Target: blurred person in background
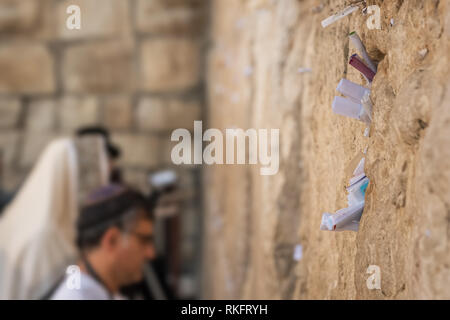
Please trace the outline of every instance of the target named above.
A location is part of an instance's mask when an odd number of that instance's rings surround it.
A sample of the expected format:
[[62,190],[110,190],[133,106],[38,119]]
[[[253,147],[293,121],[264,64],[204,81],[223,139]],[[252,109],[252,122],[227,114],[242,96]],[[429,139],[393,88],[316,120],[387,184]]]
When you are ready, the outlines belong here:
[[155,205],[155,215],[162,227],[163,238],[161,251],[158,256],[159,258],[154,265],[155,270],[162,276],[164,275],[164,282],[167,283],[168,291],[172,297],[179,297],[179,281],[181,269],[181,213],[184,196],[179,184],[178,177],[174,171],[169,170],[165,170],[153,174],[150,181],[155,193],[158,195]]
[[55,300],[98,300],[125,299],[118,291],[122,286],[139,281],[143,278],[143,267],[146,262],[154,258],[155,250],[153,243],[153,221],[152,212],[147,199],[138,192],[126,187],[116,184],[98,188],[87,197],[86,202],[81,211],[77,224],[77,244],[81,257],[78,266],[81,270],[79,288],[74,288],[69,286],[66,279],[61,282],[51,298]]
[[77,129],[76,135],[80,137],[96,136],[100,136],[104,139],[106,148],[106,152],[108,156],[108,162],[110,174],[110,182],[117,183],[122,183],[122,176],[121,171],[118,166],[117,162],[121,155],[121,151],[119,147],[114,144],[111,140],[109,131],[107,129],[100,126],[88,126]]
[[149,198],[154,211],[155,221],[155,225],[159,225],[158,232],[159,246],[157,246],[157,253],[155,258],[145,267],[146,275],[146,280],[125,287],[121,290],[125,295],[134,299],[167,300],[178,299],[178,280],[180,272],[180,214],[182,207],[183,196],[180,189],[176,172],[172,170],[160,170],[148,176],[149,185],[152,191]]
[[[109,172],[109,181],[119,183],[122,181],[122,176],[121,171],[118,166],[117,162],[121,155],[121,151],[119,147],[114,144],[111,140],[109,131],[101,126],[88,126],[80,128],[75,132],[76,136],[81,138],[86,137],[100,137],[104,139],[105,145],[105,149],[108,160]],[[1,183],[0,186],[0,216],[5,208],[12,200],[16,192],[8,192],[2,188]],[[0,156],[0,182],[1,181],[3,170],[1,153]]]
[[3,210],[9,203],[11,200],[13,196],[13,194],[6,191],[2,188],[2,184],[1,184],[3,176],[3,168],[2,155],[0,151],[0,217],[1,217]]
[[0,220],[0,299],[37,299],[43,296],[61,276],[64,267],[72,262],[76,261],[77,253],[75,245],[76,230],[75,225],[78,214],[78,207],[79,201],[89,190],[108,183],[108,168],[104,140],[100,137],[86,137],[84,138],[60,138],[50,143],[42,153],[36,164],[10,204],[5,210]]

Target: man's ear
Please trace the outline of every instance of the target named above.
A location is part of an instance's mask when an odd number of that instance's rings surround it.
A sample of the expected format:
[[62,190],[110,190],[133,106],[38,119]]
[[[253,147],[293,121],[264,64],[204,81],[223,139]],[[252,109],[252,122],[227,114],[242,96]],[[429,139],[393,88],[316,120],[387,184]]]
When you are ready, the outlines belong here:
[[107,250],[108,251],[114,250],[118,245],[120,240],[121,234],[119,228],[115,227],[110,227],[105,233],[102,238],[101,242],[101,246]]

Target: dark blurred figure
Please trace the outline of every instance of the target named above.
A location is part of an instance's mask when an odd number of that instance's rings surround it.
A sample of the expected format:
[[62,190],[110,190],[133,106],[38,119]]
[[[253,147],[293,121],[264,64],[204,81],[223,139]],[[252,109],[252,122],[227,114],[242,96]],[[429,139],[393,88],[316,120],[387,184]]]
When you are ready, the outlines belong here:
[[178,178],[175,172],[171,170],[161,170],[149,176],[149,181],[152,191],[150,197],[150,203],[152,203],[155,219],[162,223],[163,241],[164,247],[161,252],[157,252],[156,258],[150,262],[146,269],[146,280],[123,288],[121,291],[127,296],[134,299],[169,300],[177,299],[178,295],[178,280],[180,273],[180,219],[179,215],[181,208],[182,199],[178,185]]
[[2,214],[3,210],[11,201],[13,197],[13,194],[11,193],[9,193],[1,189],[0,190],[0,217]]
[[98,126],[89,126],[87,127],[83,127],[77,130],[76,135],[80,137],[87,136],[95,135],[99,135],[103,137],[105,141],[106,150],[108,157],[109,162],[110,178],[110,183],[122,183],[122,176],[121,171],[118,166],[117,162],[121,155],[121,149],[111,141],[110,134],[108,130],[102,127]]
[[3,178],[3,170],[2,155],[0,152],[0,215],[1,217],[4,208],[9,204],[13,197],[13,193],[10,193],[4,190],[1,183]]

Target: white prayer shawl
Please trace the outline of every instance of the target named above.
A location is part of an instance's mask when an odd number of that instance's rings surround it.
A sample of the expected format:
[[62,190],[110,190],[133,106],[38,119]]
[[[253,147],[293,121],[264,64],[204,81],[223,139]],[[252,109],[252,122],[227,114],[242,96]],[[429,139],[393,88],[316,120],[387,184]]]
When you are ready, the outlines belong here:
[[6,209],[0,221],[0,299],[38,299],[46,293],[64,273],[66,266],[74,263],[77,257],[77,252],[75,246],[76,221],[78,214],[79,177],[77,153],[75,143],[69,139],[59,139],[48,145],[22,187],[13,201]]

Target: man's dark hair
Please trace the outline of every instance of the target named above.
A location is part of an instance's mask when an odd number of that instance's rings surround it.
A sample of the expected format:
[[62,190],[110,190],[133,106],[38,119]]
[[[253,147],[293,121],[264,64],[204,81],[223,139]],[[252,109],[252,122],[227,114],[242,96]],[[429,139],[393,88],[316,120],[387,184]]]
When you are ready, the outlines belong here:
[[108,130],[100,126],[87,126],[89,127],[84,127],[77,130],[76,135],[82,137],[82,136],[91,135],[100,135],[104,138],[108,155],[111,159],[117,159],[121,156],[121,151],[119,147],[112,143],[109,132]]
[[93,248],[99,245],[102,238],[106,231],[112,227],[117,227],[122,230],[126,231],[133,227],[139,218],[144,218],[149,220],[153,220],[153,211],[147,198],[137,191],[121,185],[114,184],[97,189],[88,196],[81,210],[77,223],[77,245],[80,250],[85,250]]

